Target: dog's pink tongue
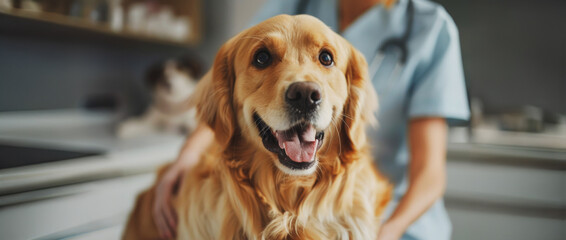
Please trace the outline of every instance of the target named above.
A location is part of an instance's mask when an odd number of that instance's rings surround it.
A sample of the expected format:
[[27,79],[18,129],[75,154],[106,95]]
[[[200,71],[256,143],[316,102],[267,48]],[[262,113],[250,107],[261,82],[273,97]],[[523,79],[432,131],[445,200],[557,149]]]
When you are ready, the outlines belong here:
[[315,139],[316,131],[313,125],[308,125],[302,132],[298,132],[293,129],[285,131],[277,131],[275,135],[278,141],[280,148],[285,149],[286,154],[289,158],[295,162],[308,162],[313,161],[316,150],[318,140]]

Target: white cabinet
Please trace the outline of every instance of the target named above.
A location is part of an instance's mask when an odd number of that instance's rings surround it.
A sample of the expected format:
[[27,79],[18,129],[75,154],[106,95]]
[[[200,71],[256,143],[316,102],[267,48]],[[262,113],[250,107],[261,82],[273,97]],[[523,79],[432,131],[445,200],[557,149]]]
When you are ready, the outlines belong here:
[[122,228],[133,206],[135,198],[140,191],[147,188],[153,183],[154,177],[153,173],[146,174],[134,175],[61,187],[51,190],[63,192],[70,195],[37,201],[2,207],[0,209],[0,239],[35,239],[39,238],[50,239],[72,238],[83,239],[120,239]]
[[459,240],[478,239],[501,240],[511,239],[516,240],[546,239],[551,240],[566,239],[566,152],[562,151],[517,149],[476,145],[453,145],[449,148],[447,168],[447,186],[445,198],[447,208],[453,224],[453,239]]

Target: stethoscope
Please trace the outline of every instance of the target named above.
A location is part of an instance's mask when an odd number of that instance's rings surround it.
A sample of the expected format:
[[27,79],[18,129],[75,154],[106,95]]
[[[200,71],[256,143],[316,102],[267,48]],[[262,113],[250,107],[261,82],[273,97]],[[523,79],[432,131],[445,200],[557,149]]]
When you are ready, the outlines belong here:
[[[379,72],[387,55],[387,52],[394,48],[399,51],[399,57],[393,69],[386,78],[384,89],[390,89],[395,81],[393,79],[399,79],[408,58],[409,52],[407,45],[413,28],[414,16],[414,5],[412,0],[408,0],[407,11],[407,20],[404,33],[399,37],[393,37],[386,40],[375,50],[375,54],[368,67],[368,71],[372,80]],[[297,7],[297,14],[305,13],[309,0],[299,0]]]

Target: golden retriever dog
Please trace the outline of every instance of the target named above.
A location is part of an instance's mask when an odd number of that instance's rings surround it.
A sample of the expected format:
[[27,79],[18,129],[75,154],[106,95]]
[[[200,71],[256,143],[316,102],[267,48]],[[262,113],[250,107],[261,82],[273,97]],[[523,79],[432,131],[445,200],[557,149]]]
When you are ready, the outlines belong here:
[[[198,115],[215,133],[215,141],[197,165],[184,177],[173,205],[179,217],[177,239],[375,239],[381,222],[381,216],[390,198],[391,187],[373,165],[365,131],[366,125],[374,121],[374,113],[377,107],[377,98],[368,79],[367,64],[363,56],[346,41],[317,19],[306,15],[280,15],[267,20],[235,36],[222,46],[217,55],[211,70],[198,84],[195,99]],[[153,188],[138,197],[137,204],[125,229],[124,239],[158,239],[151,210],[154,193]]]

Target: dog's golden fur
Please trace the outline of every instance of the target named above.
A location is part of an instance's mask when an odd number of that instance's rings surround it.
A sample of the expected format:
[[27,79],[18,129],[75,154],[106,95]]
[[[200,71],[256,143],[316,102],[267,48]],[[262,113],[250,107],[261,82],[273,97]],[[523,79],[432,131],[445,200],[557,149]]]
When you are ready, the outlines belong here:
[[[374,167],[365,133],[367,123],[372,122],[377,100],[367,76],[367,65],[363,56],[346,41],[315,18],[304,15],[294,16],[282,15],[270,19],[235,36],[220,48],[211,70],[198,85],[196,101],[200,119],[215,131],[215,141],[196,167],[184,178],[174,203],[179,219],[177,239],[375,239],[381,221],[380,217],[390,198],[390,186]],[[284,90],[290,83],[301,80],[313,81],[320,85],[324,94],[322,106],[331,108],[331,123],[325,130],[325,142],[317,153],[318,164],[314,173],[305,175],[294,175],[286,173],[276,166],[277,155],[265,149],[251,114],[258,113],[270,125],[269,115],[278,116],[278,108],[284,109]],[[154,239],[158,237],[151,213],[154,191],[154,187],[139,196],[125,231],[124,239]],[[263,47],[271,50],[274,64],[264,69],[254,68],[250,63],[256,50]],[[334,67],[325,67],[320,64],[318,56],[322,48],[330,51],[334,58]]]

